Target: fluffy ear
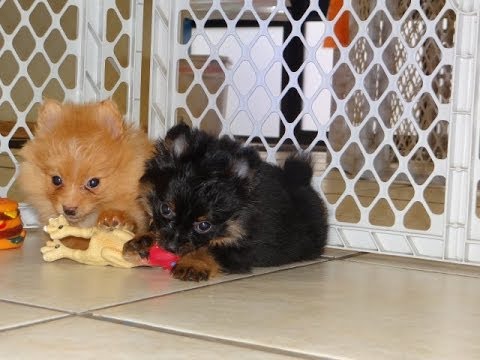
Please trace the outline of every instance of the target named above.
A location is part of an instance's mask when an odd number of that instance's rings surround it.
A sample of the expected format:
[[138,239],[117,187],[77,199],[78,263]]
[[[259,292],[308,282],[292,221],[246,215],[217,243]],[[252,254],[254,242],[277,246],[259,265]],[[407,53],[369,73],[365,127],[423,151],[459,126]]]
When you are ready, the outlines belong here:
[[114,138],[116,138],[123,134],[124,130],[124,124],[123,117],[118,108],[116,104],[113,100],[104,100],[97,105],[97,111],[99,120],[103,122],[107,127]]
[[48,132],[55,126],[57,122],[61,120],[62,116],[62,105],[58,102],[54,100],[45,98],[38,111],[36,133],[43,133]]
[[231,173],[236,177],[243,179],[248,177],[250,173],[251,169],[247,159],[241,158],[235,160],[231,168]]
[[250,177],[258,167],[260,165],[261,161],[257,151],[250,147],[245,147],[240,149],[238,153],[235,157],[233,163],[231,167],[231,171],[232,175],[237,177],[243,179]]
[[184,154],[188,148],[189,139],[190,139],[192,132],[191,128],[187,124],[182,123],[171,128],[166,135],[164,143],[166,148],[173,156],[178,158]]

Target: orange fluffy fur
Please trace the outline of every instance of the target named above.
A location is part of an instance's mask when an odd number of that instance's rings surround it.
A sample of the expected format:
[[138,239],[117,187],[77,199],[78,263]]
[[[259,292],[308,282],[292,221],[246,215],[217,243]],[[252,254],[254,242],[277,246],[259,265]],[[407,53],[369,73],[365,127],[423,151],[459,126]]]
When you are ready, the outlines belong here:
[[[145,213],[138,199],[138,182],[143,173],[145,160],[151,155],[152,146],[144,132],[125,123],[114,102],[107,101],[82,105],[68,104],[60,104],[51,100],[46,100],[39,110],[35,138],[27,143],[20,152],[23,159],[20,169],[19,183],[27,198],[37,211],[41,222],[45,224],[48,219],[64,213],[64,207],[76,208],[75,216],[69,218],[69,222],[79,226],[94,226],[103,211],[125,213],[139,232],[145,230],[146,224]],[[92,188],[87,187],[88,181],[94,177],[100,180],[99,185]],[[61,186],[53,185],[52,176],[59,176],[62,180]]]

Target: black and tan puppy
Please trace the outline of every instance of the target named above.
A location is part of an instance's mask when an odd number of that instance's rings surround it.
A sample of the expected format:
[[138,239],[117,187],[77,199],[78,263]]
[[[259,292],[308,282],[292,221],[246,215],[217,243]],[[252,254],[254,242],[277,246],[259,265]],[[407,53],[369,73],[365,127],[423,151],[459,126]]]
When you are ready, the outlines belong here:
[[181,256],[172,272],[174,277],[184,280],[206,280],[220,272],[233,273],[245,273],[256,267],[281,265],[286,263],[317,258],[322,253],[326,240],[328,229],[325,207],[321,199],[311,186],[312,169],[308,160],[299,156],[289,158],[282,168],[263,162],[253,148],[244,146],[227,137],[215,138],[205,133],[182,124],[174,127],[169,131],[165,139],[157,142],[155,156],[147,163],[146,172],[141,181],[144,188],[144,199],[152,217],[150,233],[137,236],[124,246],[124,256],[148,256],[148,249],[154,242]]

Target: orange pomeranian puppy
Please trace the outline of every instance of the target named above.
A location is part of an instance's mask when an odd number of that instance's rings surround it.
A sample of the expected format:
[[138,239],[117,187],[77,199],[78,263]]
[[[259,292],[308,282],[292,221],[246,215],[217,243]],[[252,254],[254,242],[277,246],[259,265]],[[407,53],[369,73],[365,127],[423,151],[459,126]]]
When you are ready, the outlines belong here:
[[146,214],[138,200],[139,180],[143,173],[145,161],[151,154],[152,146],[144,132],[125,123],[115,103],[109,100],[101,102],[81,105],[69,104],[61,104],[52,100],[46,100],[39,109],[35,138],[27,143],[21,150],[22,162],[20,168],[19,183],[29,202],[37,210],[40,221],[44,223],[50,218],[63,214],[71,224],[84,227],[92,226],[98,223],[110,227],[114,227],[120,224],[129,225],[133,230],[142,231],[146,229]]

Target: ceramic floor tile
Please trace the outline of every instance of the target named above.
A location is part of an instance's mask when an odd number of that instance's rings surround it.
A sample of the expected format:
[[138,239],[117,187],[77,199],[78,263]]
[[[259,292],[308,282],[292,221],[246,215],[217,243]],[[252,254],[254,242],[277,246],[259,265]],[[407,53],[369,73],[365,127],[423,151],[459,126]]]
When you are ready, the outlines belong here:
[[404,257],[373,254],[365,254],[365,253],[358,256],[346,259],[349,261],[375,264],[403,268],[425,271],[439,272],[441,273],[465,276],[480,277],[480,266],[467,265],[463,264],[448,263],[444,262]]
[[6,329],[49,320],[66,316],[66,314],[59,312],[33,307],[32,307],[0,301],[0,330]]
[[344,261],[331,261],[313,265],[199,289],[99,311],[95,315],[141,323],[187,333],[192,333],[320,356],[361,359],[471,359],[480,358],[480,345],[478,338],[480,283],[476,278],[395,268],[363,263]]
[[118,324],[76,317],[69,318],[19,329],[2,332],[0,338],[0,359],[7,359],[108,359],[231,359],[286,360],[295,358],[284,355],[273,354],[259,350],[244,348],[218,343],[157,332],[146,329],[130,327]]
[[78,313],[90,310],[198,287],[255,275],[304,264],[293,264],[278,268],[256,269],[252,274],[240,275],[220,276],[207,282],[185,282],[171,278],[167,272],[159,268],[146,268],[124,269],[109,267],[101,267],[82,265],[70,260],[61,260],[51,263],[44,262],[39,249],[44,241],[42,232],[38,230],[29,230],[24,246],[17,250],[0,251],[0,267],[2,271],[2,280],[0,284],[0,299],[21,303],[41,306],[52,309]]
[[172,291],[183,289],[189,285],[171,280],[167,273],[158,268],[124,269],[81,265],[69,260],[62,260],[51,263],[44,262],[39,249],[42,245],[44,240],[40,231],[29,230],[24,246],[20,249],[4,251],[0,251],[0,265],[3,279],[0,283],[0,299],[67,311],[78,312],[111,304],[115,304]]

